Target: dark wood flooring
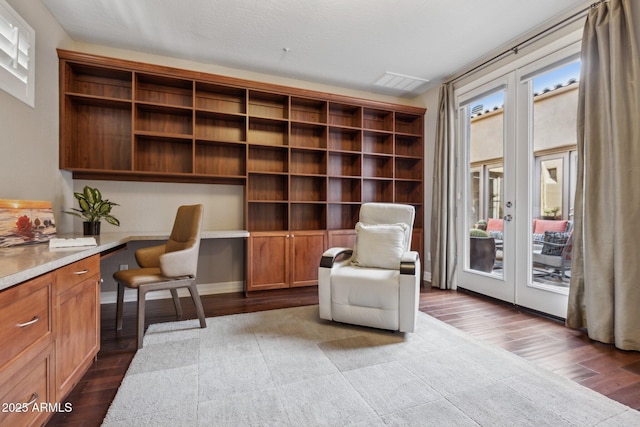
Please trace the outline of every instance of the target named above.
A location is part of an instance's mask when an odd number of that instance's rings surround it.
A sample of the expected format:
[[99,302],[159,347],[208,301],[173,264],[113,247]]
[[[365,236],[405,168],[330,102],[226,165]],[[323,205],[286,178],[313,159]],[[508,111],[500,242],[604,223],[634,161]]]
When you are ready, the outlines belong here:
[[[640,352],[625,352],[608,345],[593,342],[581,332],[565,328],[562,323],[489,298],[461,291],[445,291],[424,287],[421,293],[420,310],[492,344],[499,346],[541,366],[634,408],[640,410]],[[73,412],[55,414],[47,426],[99,426],[112,400],[136,351],[135,328],[135,303],[126,303],[124,314],[124,329],[117,334],[115,330],[115,304],[101,305],[101,349],[95,362],[66,400],[73,405]],[[203,303],[207,317],[312,304],[317,304],[317,287],[283,291],[268,291],[245,298],[242,293],[202,296]],[[177,320],[171,300],[147,301],[147,324]],[[195,318],[195,312],[189,299],[183,299],[184,318]]]

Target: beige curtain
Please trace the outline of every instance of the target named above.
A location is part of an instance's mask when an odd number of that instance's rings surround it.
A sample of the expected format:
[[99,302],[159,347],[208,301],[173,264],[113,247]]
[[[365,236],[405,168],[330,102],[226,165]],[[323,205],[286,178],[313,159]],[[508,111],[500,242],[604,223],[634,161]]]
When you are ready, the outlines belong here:
[[453,114],[451,101],[452,97],[452,88],[450,84],[446,84],[440,87],[438,120],[436,130],[436,142],[434,160],[433,185],[433,194],[431,218],[431,237],[430,242],[432,287],[443,289],[452,289],[454,281],[456,253],[455,218],[455,145],[453,139]]
[[627,350],[640,350],[640,235],[637,231],[640,226],[640,66],[636,30],[632,22],[631,7],[640,7],[638,0],[611,0],[590,9],[585,26],[582,45],[582,69],[579,87],[578,134],[578,163],[575,205],[575,230],[567,325],[576,328],[586,328],[590,338]]

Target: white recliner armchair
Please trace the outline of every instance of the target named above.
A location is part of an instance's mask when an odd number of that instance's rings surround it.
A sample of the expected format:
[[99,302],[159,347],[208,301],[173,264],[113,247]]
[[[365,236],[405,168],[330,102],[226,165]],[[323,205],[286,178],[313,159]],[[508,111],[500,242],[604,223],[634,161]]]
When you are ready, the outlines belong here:
[[355,248],[333,248],[326,250],[321,259],[319,270],[319,312],[322,319],[402,332],[414,332],[418,308],[420,285],[420,261],[418,253],[410,250],[415,211],[414,206],[386,203],[367,203],[362,205],[356,231],[356,241]]

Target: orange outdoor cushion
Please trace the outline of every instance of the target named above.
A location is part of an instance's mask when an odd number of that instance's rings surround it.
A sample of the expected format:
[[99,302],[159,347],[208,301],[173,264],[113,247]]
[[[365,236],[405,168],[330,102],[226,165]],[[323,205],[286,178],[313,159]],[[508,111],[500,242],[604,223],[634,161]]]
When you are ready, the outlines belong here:
[[544,234],[545,231],[556,232],[566,232],[568,220],[548,220],[534,219],[534,234]]
[[487,224],[486,232],[495,231],[503,231],[503,219],[489,218]]

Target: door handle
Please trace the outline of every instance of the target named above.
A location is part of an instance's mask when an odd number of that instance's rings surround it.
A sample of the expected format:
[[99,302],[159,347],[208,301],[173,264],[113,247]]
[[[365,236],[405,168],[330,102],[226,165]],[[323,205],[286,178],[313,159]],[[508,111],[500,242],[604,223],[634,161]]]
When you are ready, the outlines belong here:
[[504,216],[503,219],[504,220],[508,222],[512,221],[512,215],[508,214]]

